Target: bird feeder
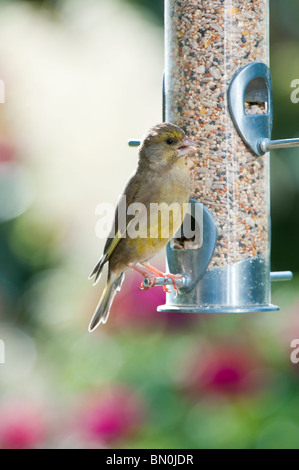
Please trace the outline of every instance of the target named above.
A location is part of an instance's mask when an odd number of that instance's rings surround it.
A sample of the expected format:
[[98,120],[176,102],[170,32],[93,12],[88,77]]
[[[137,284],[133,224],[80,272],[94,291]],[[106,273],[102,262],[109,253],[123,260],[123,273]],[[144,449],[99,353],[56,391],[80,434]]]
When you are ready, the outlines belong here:
[[269,149],[299,145],[298,139],[271,141],[273,115],[271,73],[269,67],[269,0],[165,0],[165,65],[164,88],[164,119],[183,128],[188,136],[200,144],[198,152],[189,159],[191,183],[191,205],[200,207],[200,220],[195,221],[195,225],[202,233],[200,246],[179,236],[173,238],[167,248],[167,263],[169,271],[175,274],[181,274],[184,280],[177,296],[174,291],[166,294],[166,305],[158,307],[158,311],[195,312],[248,312],[278,310],[277,306],[271,304],[271,281],[291,279],[292,275],[289,271],[274,273],[270,271],[270,198]]

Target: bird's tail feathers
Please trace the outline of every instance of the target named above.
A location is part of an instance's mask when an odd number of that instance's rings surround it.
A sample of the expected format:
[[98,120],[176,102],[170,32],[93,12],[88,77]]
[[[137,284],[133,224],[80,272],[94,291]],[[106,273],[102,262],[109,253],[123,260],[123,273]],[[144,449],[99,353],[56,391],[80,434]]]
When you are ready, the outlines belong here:
[[106,256],[104,255],[102,255],[102,256],[94,268],[88,279],[91,279],[95,274],[94,285],[98,282],[98,281],[102,272],[104,264],[105,264],[106,260]]
[[116,294],[121,288],[124,278],[124,274],[123,271],[120,275],[112,273],[108,276],[107,284],[103,292],[100,300],[97,306],[88,328],[89,332],[92,332],[101,323],[105,324],[107,321],[112,303]]

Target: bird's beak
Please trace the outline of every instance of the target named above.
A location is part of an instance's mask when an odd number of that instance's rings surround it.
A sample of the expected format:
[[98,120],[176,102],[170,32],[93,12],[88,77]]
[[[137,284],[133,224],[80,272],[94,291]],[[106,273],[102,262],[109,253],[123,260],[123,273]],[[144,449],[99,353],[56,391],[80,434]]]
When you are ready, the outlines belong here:
[[180,147],[178,147],[178,151],[179,157],[182,157],[188,155],[188,154],[197,150],[198,146],[195,142],[190,139],[186,137],[185,137]]

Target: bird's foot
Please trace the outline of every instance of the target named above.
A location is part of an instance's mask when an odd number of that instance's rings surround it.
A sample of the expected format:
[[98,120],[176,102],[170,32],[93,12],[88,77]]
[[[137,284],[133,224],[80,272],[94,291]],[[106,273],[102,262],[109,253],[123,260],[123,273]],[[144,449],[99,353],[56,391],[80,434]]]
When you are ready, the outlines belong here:
[[147,283],[145,287],[144,282],[142,282],[140,288],[139,286],[137,287],[141,290],[147,290],[155,286],[157,282],[157,276],[150,273],[146,273],[145,279],[146,277]]
[[130,264],[129,266],[134,270],[141,274],[144,278],[148,279],[148,283],[147,283],[146,287],[142,281],[140,288],[139,286],[137,287],[141,290],[147,290],[153,287],[154,287],[157,282],[157,274],[155,273],[151,270],[144,266],[140,264]]
[[166,293],[170,293],[174,290],[176,291],[175,296],[176,298],[178,294],[178,290],[177,283],[176,279],[181,279],[181,276],[172,274],[170,273],[166,273],[168,274],[164,274],[164,278],[165,280],[169,279],[171,280],[173,284],[173,288],[170,290],[166,284],[165,286],[164,284],[163,289]]
[[129,266],[133,269],[139,273],[143,275],[144,279],[146,279],[146,285],[144,285],[144,281],[141,283],[140,290],[147,290],[153,287],[157,284],[157,278],[162,278],[166,281],[170,279],[173,285],[171,290],[168,285],[163,285],[163,290],[167,293],[171,293],[174,289],[176,293],[175,298],[178,294],[177,279],[182,279],[181,276],[169,273],[164,273],[151,265],[131,264]]
[[163,289],[165,293],[169,293],[173,291],[174,290],[176,291],[175,298],[178,294],[178,289],[176,279],[181,279],[181,276],[172,274],[170,273],[164,273],[159,270],[156,268],[150,265],[145,265],[146,268],[150,271],[157,275],[157,276],[162,277],[166,280],[169,279],[171,279],[173,284],[173,288],[171,291],[167,285],[163,285]]

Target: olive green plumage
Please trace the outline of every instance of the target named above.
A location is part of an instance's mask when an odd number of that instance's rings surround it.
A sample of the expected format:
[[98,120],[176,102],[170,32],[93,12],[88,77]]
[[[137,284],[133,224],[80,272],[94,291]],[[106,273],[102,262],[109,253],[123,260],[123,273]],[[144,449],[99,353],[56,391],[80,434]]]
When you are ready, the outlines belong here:
[[[114,225],[105,245],[103,255],[91,274],[90,278],[95,275],[95,284],[98,279],[106,262],[109,266],[107,284],[89,326],[89,331],[93,330],[101,323],[106,323],[115,293],[120,289],[124,277],[123,273],[131,264],[144,263],[152,257],[166,245],[174,233],[179,229],[185,214],[184,204],[188,203],[190,195],[190,180],[184,157],[194,148],[194,143],[188,139],[182,129],[172,124],[164,123],[155,126],[148,131],[141,143],[138,153],[139,157],[137,169],[130,179],[125,188],[123,194],[126,198],[126,209],[133,203],[142,203],[149,215],[150,204],[155,203],[159,204],[164,203],[168,205],[174,204],[174,209],[169,221],[169,236],[165,238],[163,223],[158,219],[158,225],[153,227],[152,220],[149,216],[144,219],[140,218],[139,229],[144,229],[146,236],[134,238],[124,235],[129,232],[130,224],[136,223],[136,214],[125,216],[125,223],[119,228],[118,223],[118,213],[120,209],[120,204],[116,209]],[[157,233],[156,237],[150,237],[149,233]]]

